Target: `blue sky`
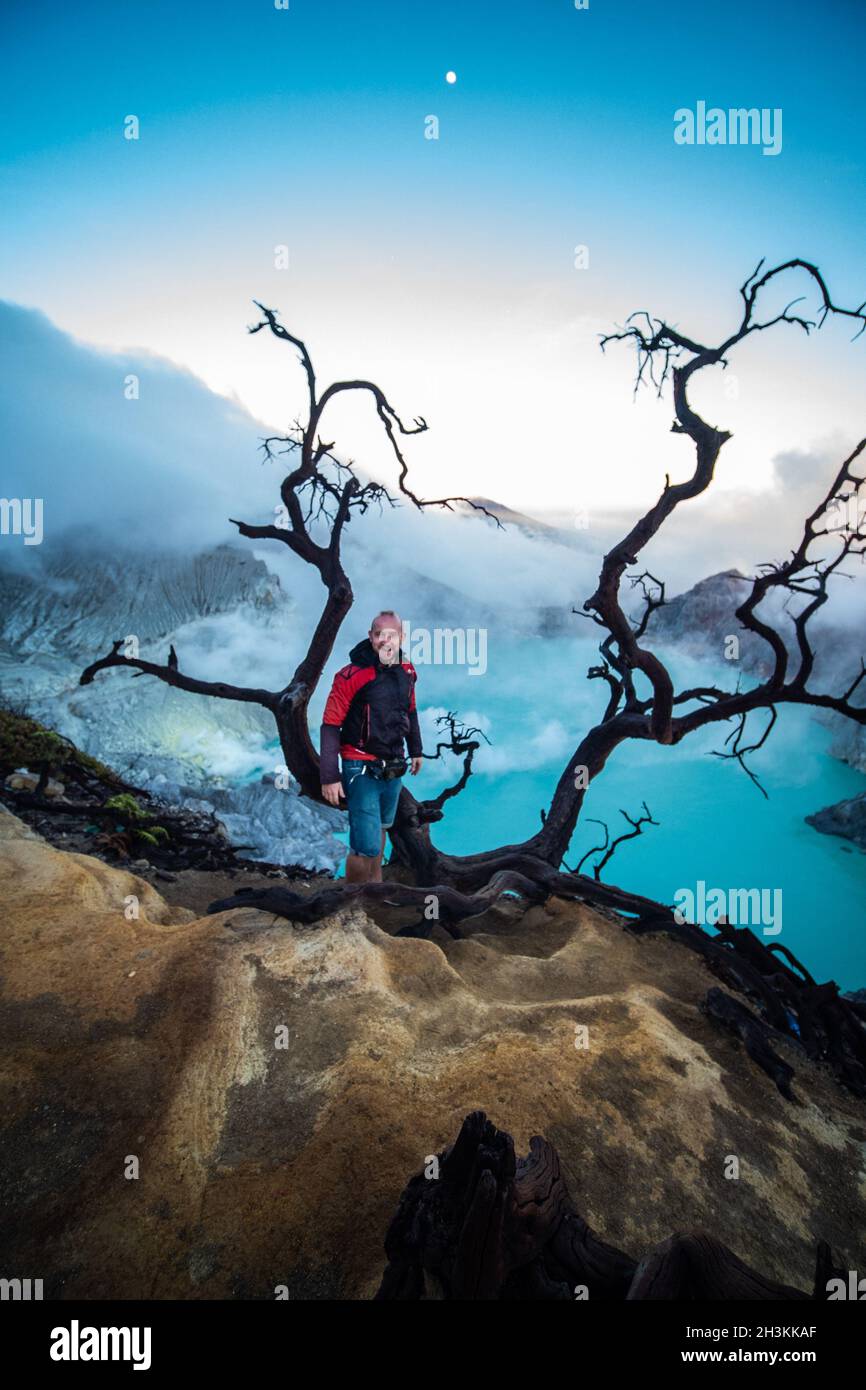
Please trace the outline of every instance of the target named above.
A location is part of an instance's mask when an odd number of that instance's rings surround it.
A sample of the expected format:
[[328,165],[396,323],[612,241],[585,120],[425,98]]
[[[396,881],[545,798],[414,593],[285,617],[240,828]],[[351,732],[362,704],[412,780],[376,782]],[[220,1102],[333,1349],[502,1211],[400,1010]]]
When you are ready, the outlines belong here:
[[[632,363],[625,351],[602,358],[596,335],[637,307],[650,307],[699,337],[725,334],[738,310],[737,287],[758,260],[802,255],[820,262],[840,302],[866,299],[862,230],[866,133],[861,94],[866,12],[860,4],[735,3],[700,7],[601,0],[578,12],[570,0],[422,5],[290,0],[290,6],[215,2],[6,7],[2,94],[4,138],[0,193],[12,213],[2,233],[1,297],[41,309],[64,330],[101,347],[154,352],[190,370],[269,424],[286,425],[303,404],[303,382],[278,344],[245,335],[255,297],[273,305],[312,348],[323,376],[372,375],[406,415],[424,414],[432,428],[412,455],[417,477],[430,492],[466,487],[535,510],[612,506],[626,488],[645,501],[686,456],[671,452],[669,407],[631,400]],[[744,353],[736,398],[708,382],[704,402],[735,434],[719,485],[734,490],[770,486],[775,453],[860,436],[865,339],[850,346],[850,330],[829,325],[819,339],[797,342],[792,329]],[[702,100],[711,105],[782,108],[783,152],[767,158],[758,147],[680,147],[673,142],[674,110]],[[334,418],[338,447],[375,470],[388,462],[369,410],[346,402]],[[123,139],[123,120],[133,113],[142,123],[138,142]],[[289,268],[274,267],[274,246],[289,246]],[[428,115],[439,116],[439,140],[423,138]],[[577,244],[589,246],[589,269],[573,266]]]

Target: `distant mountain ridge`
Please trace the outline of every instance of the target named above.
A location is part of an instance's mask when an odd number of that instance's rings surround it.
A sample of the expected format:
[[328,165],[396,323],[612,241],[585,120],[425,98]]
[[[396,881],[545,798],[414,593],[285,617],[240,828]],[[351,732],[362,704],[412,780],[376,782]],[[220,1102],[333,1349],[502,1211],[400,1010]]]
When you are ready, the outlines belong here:
[[[683,593],[668,599],[664,606],[652,613],[647,625],[647,641],[670,643],[697,655],[705,654],[718,660],[724,657],[725,638],[734,634],[739,640],[739,665],[752,676],[763,679],[772,671],[772,655],[767,643],[758,635],[742,627],[735,611],[751,593],[751,581],[738,570],[734,569],[708,576]],[[850,635],[826,620],[820,628],[812,627],[813,643],[817,657],[814,679],[844,688],[832,659],[838,653],[856,654]],[[816,715],[833,730],[832,754],[859,770],[866,773],[866,729],[830,712]],[[780,626],[794,661],[797,657],[792,625]],[[863,649],[866,654],[866,623],[864,619]],[[852,673],[845,669],[844,685],[850,681]]]
[[[587,550],[582,538],[583,533],[577,527],[573,530],[544,521],[489,498],[475,495],[469,500],[477,506],[482,506],[504,524],[515,526],[527,535],[540,538],[572,549]],[[465,516],[479,515],[468,503],[457,503],[456,508]]]
[[665,605],[651,613],[647,626],[647,637],[650,642],[660,639],[674,643],[694,653],[710,655],[717,659],[724,659],[726,640],[732,635],[737,637],[739,644],[739,662],[751,673],[765,677],[772,670],[767,644],[757,635],[743,628],[735,612],[751,592],[751,582],[738,569],[731,569],[703,578],[687,591],[666,600]]
[[0,640],[14,652],[96,656],[103,654],[110,642],[133,632],[144,642],[166,636],[194,619],[232,610],[242,603],[271,612],[290,605],[277,577],[248,551],[225,543],[193,555],[118,550],[115,554],[97,554],[74,543],[46,547],[41,566],[28,572],[0,568]]
[[[766,642],[757,634],[743,628],[735,612],[751,592],[751,582],[737,570],[729,570],[705,578],[652,613],[647,624],[647,643],[670,643],[694,654],[704,654],[717,660],[723,657],[726,636],[737,635],[739,642],[739,663],[749,675],[761,680],[772,672],[772,655]],[[860,795],[821,810],[806,818],[808,823],[821,832],[849,839],[859,848],[866,849],[866,792]],[[833,731],[830,754],[861,772],[866,772],[866,728],[830,711],[814,716]],[[843,689],[850,675],[842,683],[825,655],[850,648],[850,636],[826,624],[819,634],[813,633],[813,644],[818,654],[817,667],[823,666],[828,687]],[[795,659],[791,629],[783,633]],[[866,652],[866,630],[863,645]]]

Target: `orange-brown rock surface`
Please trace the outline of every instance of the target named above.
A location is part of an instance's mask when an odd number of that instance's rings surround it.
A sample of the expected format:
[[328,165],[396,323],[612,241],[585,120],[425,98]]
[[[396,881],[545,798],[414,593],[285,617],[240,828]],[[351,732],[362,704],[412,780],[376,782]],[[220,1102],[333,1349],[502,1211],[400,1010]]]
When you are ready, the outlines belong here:
[[[488,913],[467,941],[397,939],[359,908],[346,909],[316,929],[302,929],[247,908],[203,918],[168,904],[143,880],[90,857],[53,849],[8,813],[0,813],[2,1101],[2,1275],[43,1278],[46,1297],[269,1298],[283,1284],[292,1298],[371,1297],[384,1269],[383,1237],[407,1178],[455,1137],[467,1112],[482,1108],[523,1153],[536,1132],[556,1145],[573,1203],[600,1237],[638,1256],[676,1230],[704,1228],[769,1278],[811,1289],[816,1241],[823,1236],[849,1268],[861,1268],[866,1239],[866,1112],[832,1077],[782,1041],[778,1049],[796,1068],[792,1106],[735,1042],[699,1012],[699,1002],[714,981],[698,958],[662,936],[637,939],[615,917],[556,899],[521,916],[516,907]],[[739,1160],[740,1177],[726,1178],[730,1155]],[[139,900],[139,919],[129,918],[131,896]]]

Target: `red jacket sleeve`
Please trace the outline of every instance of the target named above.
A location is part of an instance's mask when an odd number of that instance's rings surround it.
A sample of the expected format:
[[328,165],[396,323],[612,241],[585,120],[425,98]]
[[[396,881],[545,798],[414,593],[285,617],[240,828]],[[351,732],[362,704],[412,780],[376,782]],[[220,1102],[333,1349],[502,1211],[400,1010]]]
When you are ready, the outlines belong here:
[[360,687],[368,678],[365,674],[365,668],[349,665],[338,671],[334,679],[331,690],[325,705],[322,723],[340,726],[344,721],[352,700]]
[[368,678],[364,669],[350,664],[337,672],[324,709],[320,733],[320,774],[322,786],[340,781],[339,764],[339,749],[340,743],[339,730],[343,723],[355,693]]

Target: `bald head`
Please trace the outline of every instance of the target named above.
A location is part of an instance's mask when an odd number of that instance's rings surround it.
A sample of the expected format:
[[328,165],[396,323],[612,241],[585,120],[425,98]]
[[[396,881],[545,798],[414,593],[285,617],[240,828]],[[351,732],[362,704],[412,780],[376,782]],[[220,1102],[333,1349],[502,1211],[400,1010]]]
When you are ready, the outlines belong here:
[[382,610],[373,620],[368,636],[371,644],[379,656],[380,662],[387,665],[397,661],[402,640],[402,620],[394,610]]

